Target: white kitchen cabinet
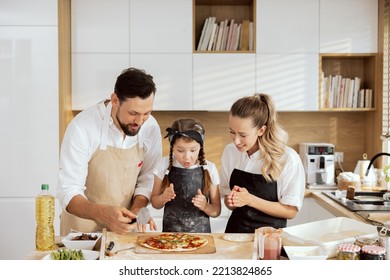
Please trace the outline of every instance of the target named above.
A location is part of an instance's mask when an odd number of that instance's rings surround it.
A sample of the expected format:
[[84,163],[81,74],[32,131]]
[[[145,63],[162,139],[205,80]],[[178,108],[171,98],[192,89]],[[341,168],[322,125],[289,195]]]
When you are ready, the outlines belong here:
[[256,6],[257,14],[256,39],[257,53],[318,53],[319,47],[319,0],[258,0]]
[[274,99],[277,111],[318,111],[318,54],[259,54],[256,60],[256,91],[270,94]]
[[56,192],[58,165],[59,137],[58,42],[58,30],[57,1],[47,0],[2,0],[0,6],[0,155],[0,179],[1,183],[0,194],[0,216],[1,226],[0,237],[1,243],[0,260],[23,259],[35,248],[35,197],[40,191],[41,183],[48,183],[53,194]]
[[130,0],[130,51],[134,53],[192,53],[192,0]]
[[316,221],[321,220],[337,217],[328,211],[317,203],[314,198],[308,197],[304,198],[303,205],[302,209],[298,213],[294,219],[288,220],[287,226],[292,226]]
[[255,75],[256,71],[255,58],[255,54],[227,54],[220,53],[216,54],[194,54],[193,61],[193,110],[228,111],[235,100],[241,97],[255,94]]
[[192,53],[183,53],[171,54],[167,53],[149,54],[136,54],[130,53],[130,62],[131,66],[145,70],[152,75],[157,89],[153,110],[192,110]]
[[129,53],[104,54],[84,53],[82,54],[72,54],[72,110],[83,110],[105,99],[109,99],[114,90],[116,78],[120,75],[121,71],[129,67]]
[[129,26],[129,0],[72,0],[71,4],[72,38],[72,53],[125,53],[129,52],[130,29]]
[[49,0],[36,0],[32,1],[20,0],[1,0],[0,7],[0,26],[5,25],[13,26],[42,25],[46,26],[50,25],[57,26],[58,22],[57,11],[57,1]]
[[320,53],[377,53],[378,28],[378,0],[320,0]]
[[3,186],[0,190],[0,197],[30,197],[38,193],[41,183],[52,184],[54,192],[57,180],[59,140],[58,131],[59,127],[58,104],[58,43],[56,26],[0,26],[0,125],[1,129],[0,162],[0,180]]
[[[0,260],[19,260],[26,259],[35,249],[35,233],[36,229],[35,210],[35,197],[29,198],[0,198],[0,213],[6,213],[1,217],[2,229],[0,233],[0,237],[2,241],[2,249],[0,252]],[[60,207],[57,198],[55,201],[55,212],[54,227],[55,235],[59,235],[60,218],[59,220]],[[40,185],[36,187],[37,191],[37,195],[40,191]]]

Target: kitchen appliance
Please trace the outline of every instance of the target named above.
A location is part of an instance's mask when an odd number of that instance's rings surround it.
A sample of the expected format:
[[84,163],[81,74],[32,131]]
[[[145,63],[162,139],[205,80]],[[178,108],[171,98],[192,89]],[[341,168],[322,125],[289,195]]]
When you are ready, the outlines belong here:
[[299,143],[299,152],[305,171],[306,177],[306,181],[307,185],[322,185],[335,186],[335,170],[334,145],[329,143]]

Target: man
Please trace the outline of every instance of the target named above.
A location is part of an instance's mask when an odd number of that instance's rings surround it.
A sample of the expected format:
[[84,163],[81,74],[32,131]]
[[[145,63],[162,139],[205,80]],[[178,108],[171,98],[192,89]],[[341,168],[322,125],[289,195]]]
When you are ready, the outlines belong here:
[[[99,231],[103,228],[122,234],[136,227],[131,221],[136,215],[140,209],[148,204],[153,184],[153,170],[162,155],[162,145],[160,128],[156,120],[151,115],[156,89],[152,76],[139,69],[130,68],[123,71],[116,81],[114,92],[109,100],[102,101],[91,108],[79,113],[67,127],[62,144],[60,158],[58,197],[62,207],[61,220],[61,235],[65,235],[72,230],[87,232]],[[156,230],[156,225],[151,218],[149,224],[151,230]],[[139,230],[145,231],[147,227],[138,225]]]

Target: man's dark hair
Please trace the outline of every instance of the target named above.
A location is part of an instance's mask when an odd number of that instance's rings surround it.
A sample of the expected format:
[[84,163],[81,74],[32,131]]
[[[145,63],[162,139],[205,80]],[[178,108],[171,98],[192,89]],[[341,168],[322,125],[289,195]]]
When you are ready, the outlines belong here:
[[134,68],[129,68],[122,71],[122,73],[118,77],[116,81],[114,91],[117,95],[120,101],[124,101],[128,98],[133,98],[138,97],[142,99],[148,98],[151,94],[155,94],[156,90],[156,87],[152,76],[148,74],[143,70],[138,69]]

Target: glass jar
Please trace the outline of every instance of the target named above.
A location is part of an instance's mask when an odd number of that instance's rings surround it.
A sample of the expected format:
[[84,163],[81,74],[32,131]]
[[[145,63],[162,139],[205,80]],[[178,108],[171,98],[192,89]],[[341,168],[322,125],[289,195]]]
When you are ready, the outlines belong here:
[[364,237],[356,237],[356,239],[354,243],[354,244],[359,246],[362,247],[366,245],[378,245],[378,240],[376,239]]
[[357,245],[348,243],[341,243],[343,244],[339,244],[337,250],[337,260],[359,260],[360,258],[360,253],[361,247]]
[[360,259],[363,260],[385,260],[386,249],[380,246],[374,245],[364,245],[361,250],[361,254]]

